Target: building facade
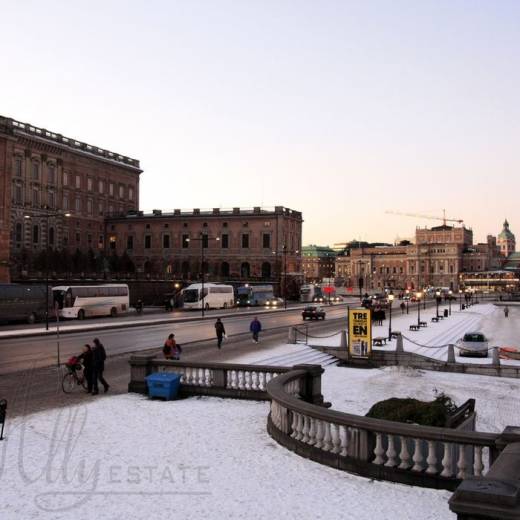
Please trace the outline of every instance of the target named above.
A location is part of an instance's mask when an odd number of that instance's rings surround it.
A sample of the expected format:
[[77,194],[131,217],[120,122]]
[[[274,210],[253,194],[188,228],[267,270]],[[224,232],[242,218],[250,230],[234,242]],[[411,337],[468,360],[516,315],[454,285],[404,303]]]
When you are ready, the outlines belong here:
[[327,246],[310,245],[302,247],[302,270],[304,274],[304,280],[311,282],[321,282],[325,278],[329,278],[334,277],[335,269],[335,262],[336,252],[331,248]]
[[444,287],[456,290],[461,283],[460,279],[461,273],[486,271],[499,268],[502,262],[495,237],[488,236],[486,243],[473,245],[473,232],[465,227],[453,227],[444,225],[431,228],[418,228],[416,232],[415,243],[406,245],[363,247],[347,250],[336,258],[336,275],[345,278],[347,287],[354,289],[362,288],[373,291],[380,291],[385,289],[416,290],[426,287]]
[[510,230],[507,218],[504,222],[502,230],[498,236],[497,243],[500,249],[501,254],[507,259],[511,254],[516,252],[516,241],[515,236]]
[[109,254],[126,254],[134,261],[137,271],[147,274],[163,274],[168,277],[197,280],[203,270],[209,280],[279,280],[282,273],[295,274],[300,272],[301,257],[302,213],[280,206],[269,209],[257,207],[250,209],[235,208],[228,210],[217,208],[206,211],[198,209],[188,212],[178,209],[169,214],[156,209],[152,214],[139,213],[106,218],[106,230]]

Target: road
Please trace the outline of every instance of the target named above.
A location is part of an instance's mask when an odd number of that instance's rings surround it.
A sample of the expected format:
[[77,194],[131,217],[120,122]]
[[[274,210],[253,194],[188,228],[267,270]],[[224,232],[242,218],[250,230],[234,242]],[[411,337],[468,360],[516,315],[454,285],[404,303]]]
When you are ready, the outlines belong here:
[[[96,333],[95,331],[72,333],[61,336],[59,344],[61,363],[75,354],[80,353],[82,345],[89,343],[97,336],[107,348],[108,354],[112,356],[161,347],[169,333],[174,332],[178,343],[182,345],[211,339],[215,337],[214,326],[214,318],[170,324],[151,325],[147,326],[106,330]],[[0,341],[0,374],[4,374],[24,370],[29,366],[34,368],[49,366],[57,363],[57,340],[53,335],[29,338],[5,338]],[[302,325],[301,310],[297,309],[260,315],[264,331],[282,330],[292,325]],[[232,315],[223,320],[228,337],[248,333],[251,316]],[[346,318],[346,305],[326,307],[327,320]]]

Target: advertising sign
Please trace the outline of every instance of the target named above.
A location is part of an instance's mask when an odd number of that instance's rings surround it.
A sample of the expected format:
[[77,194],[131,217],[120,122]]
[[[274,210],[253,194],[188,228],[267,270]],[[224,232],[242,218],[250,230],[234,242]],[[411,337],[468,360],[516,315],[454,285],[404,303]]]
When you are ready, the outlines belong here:
[[353,357],[363,358],[367,358],[370,356],[372,347],[372,333],[371,310],[362,308],[360,309],[349,309],[349,343],[349,355]]

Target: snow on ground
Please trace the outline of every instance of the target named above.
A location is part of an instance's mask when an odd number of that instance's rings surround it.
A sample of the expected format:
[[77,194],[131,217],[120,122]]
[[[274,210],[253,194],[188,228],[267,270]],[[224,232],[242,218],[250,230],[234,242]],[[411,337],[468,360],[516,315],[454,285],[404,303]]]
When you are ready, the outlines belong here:
[[77,518],[82,520],[124,518],[129,520],[147,518],[158,520],[176,518],[316,519],[401,520],[421,518],[438,520],[452,518],[447,502],[451,493],[369,480],[317,464],[300,457],[278,445],[266,433],[267,404],[263,403],[203,397],[171,402],[151,401],[142,396],[124,395],[94,400],[85,405],[43,412],[8,422],[7,440],[1,443],[0,483],[2,490],[0,517],[4,520],[50,519],[57,520]]

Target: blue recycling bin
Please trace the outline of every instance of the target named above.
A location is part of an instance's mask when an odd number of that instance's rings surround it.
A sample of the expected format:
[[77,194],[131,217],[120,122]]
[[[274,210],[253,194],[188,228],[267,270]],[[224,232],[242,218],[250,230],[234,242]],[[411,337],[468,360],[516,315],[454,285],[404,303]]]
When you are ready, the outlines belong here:
[[169,400],[176,399],[178,394],[181,380],[181,375],[176,373],[168,372],[158,372],[150,375],[145,378],[148,386],[148,394],[150,398],[155,397],[160,397]]

